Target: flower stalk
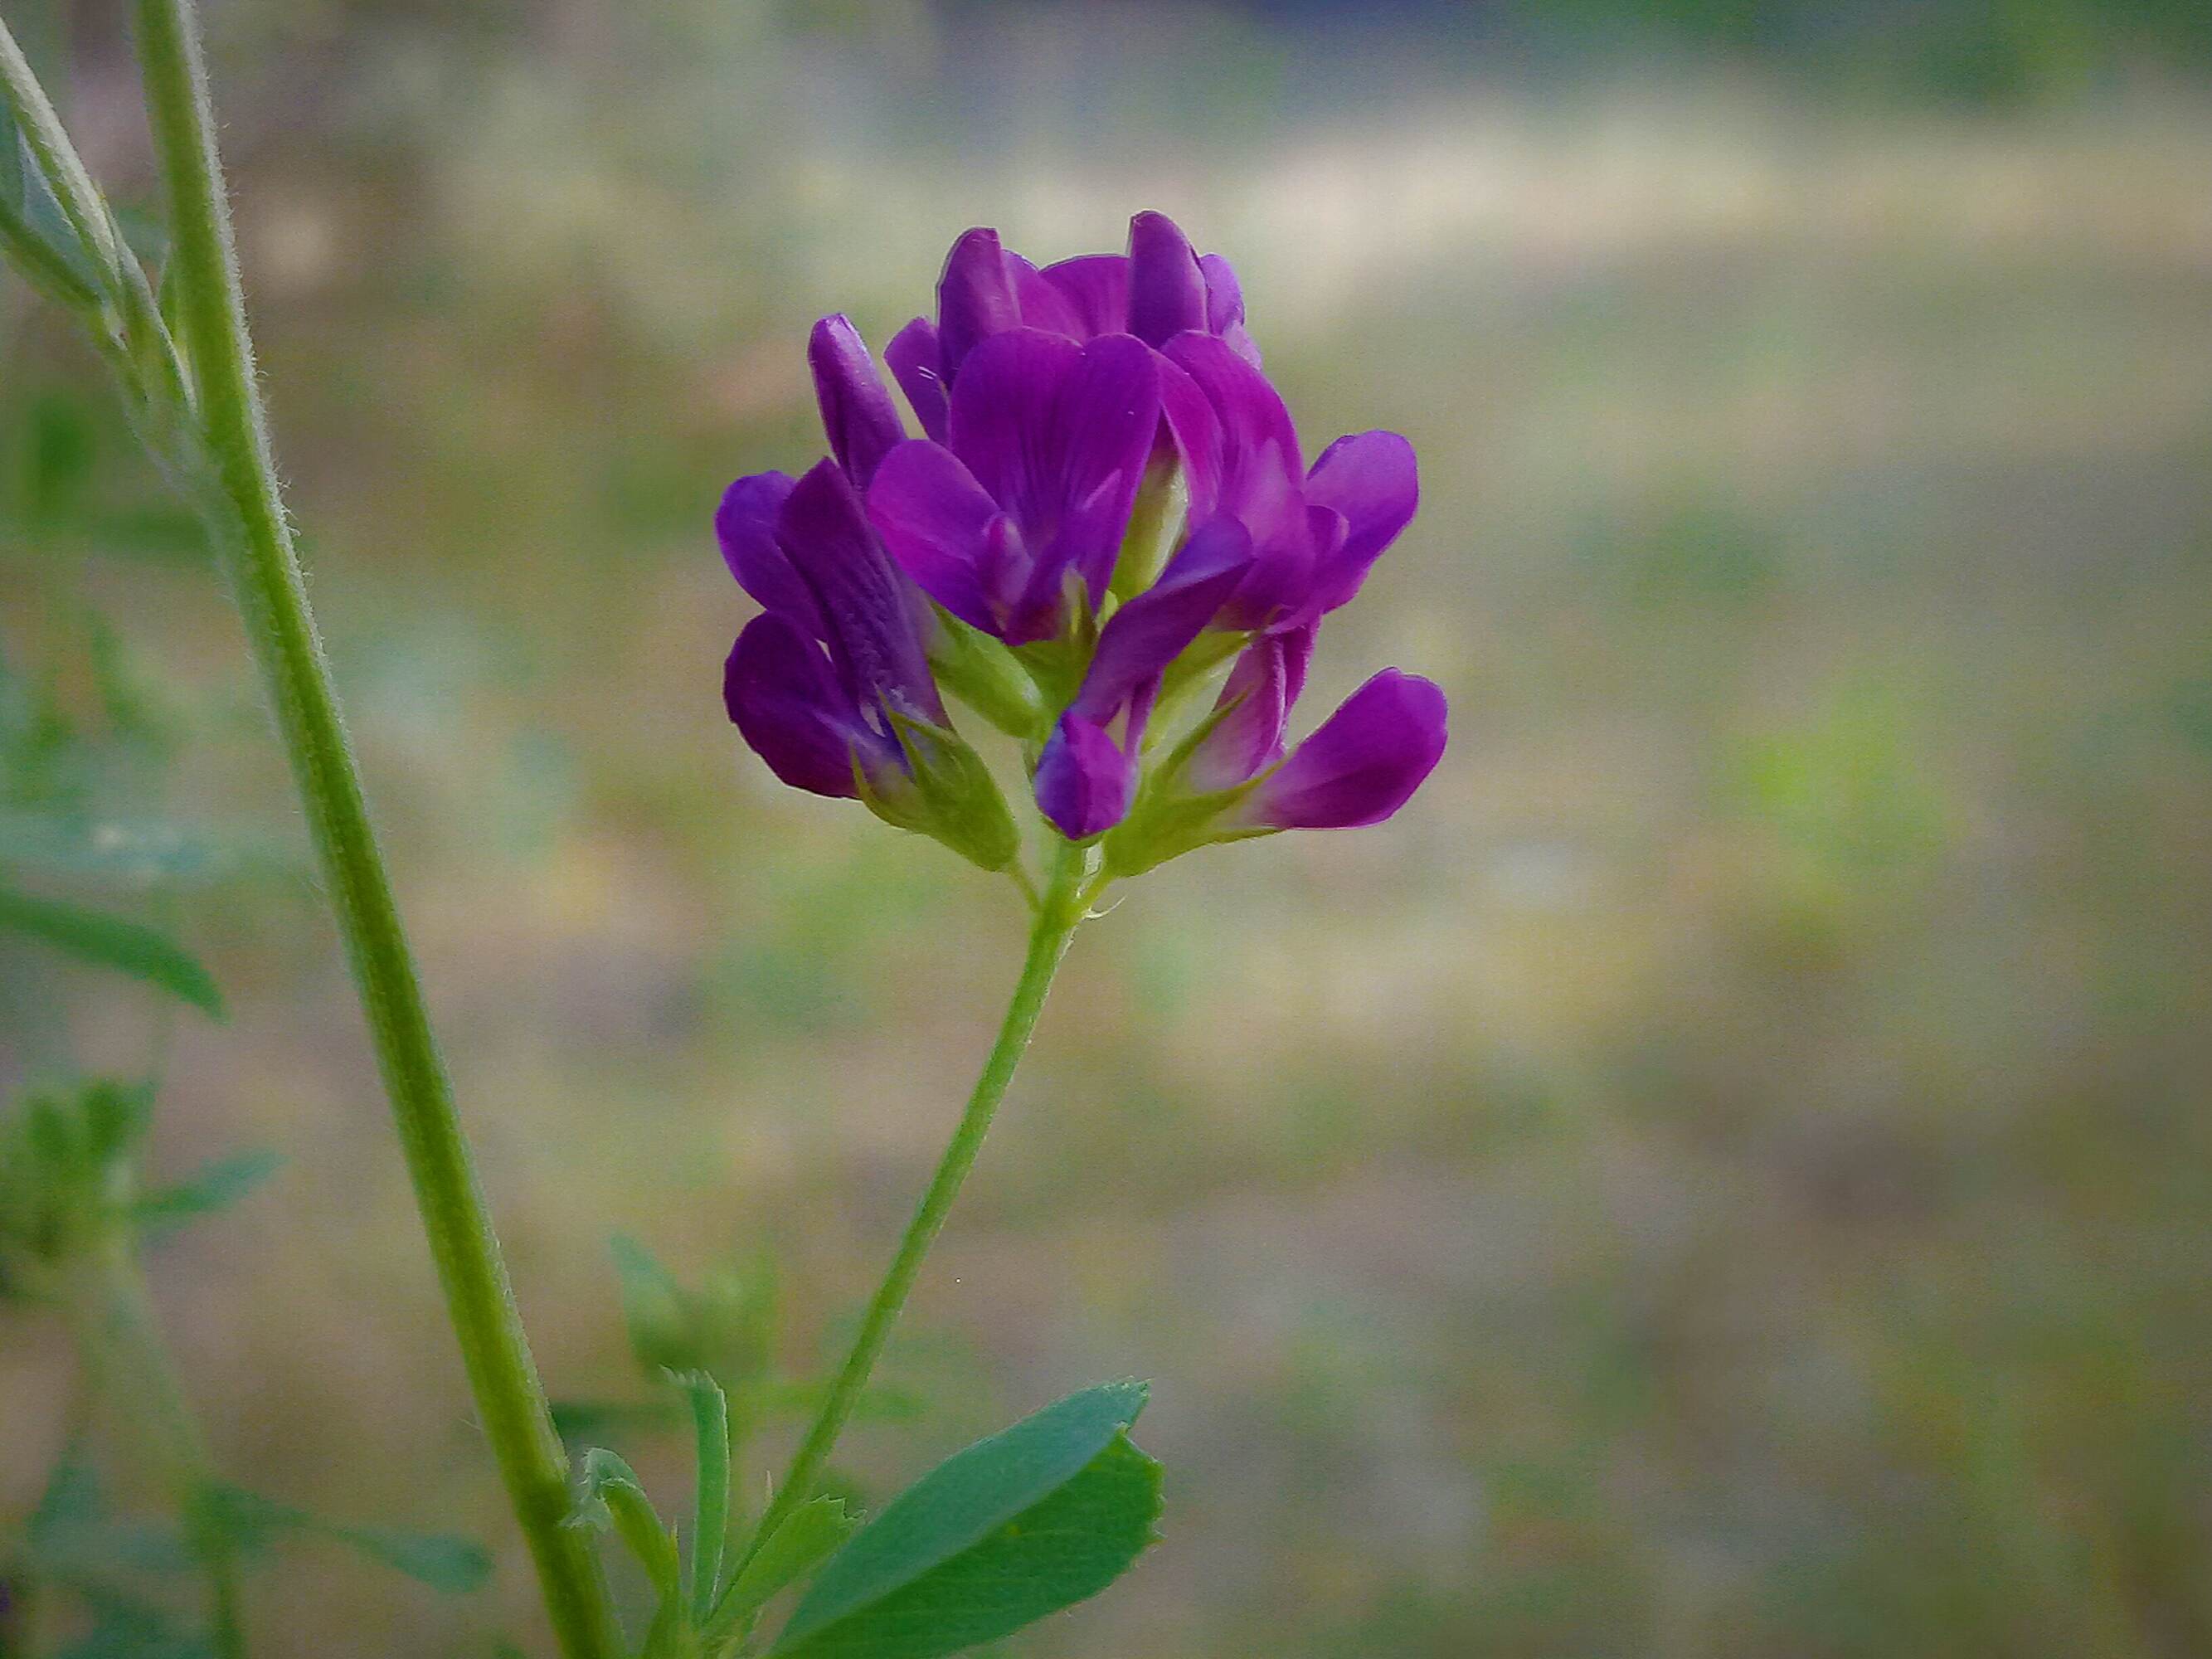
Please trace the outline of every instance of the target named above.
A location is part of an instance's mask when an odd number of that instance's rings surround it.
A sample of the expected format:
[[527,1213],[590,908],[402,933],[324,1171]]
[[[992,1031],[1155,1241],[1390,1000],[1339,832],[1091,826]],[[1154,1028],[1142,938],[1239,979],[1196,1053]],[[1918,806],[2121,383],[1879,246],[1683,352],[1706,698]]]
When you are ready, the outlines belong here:
[[1085,914],[1098,860],[1097,851],[1063,842],[1058,844],[1050,876],[1035,908],[1024,963],[1000,1030],[957,1125],[887,1271],[871,1300],[847,1358],[750,1539],[744,1559],[748,1560],[791,1514],[811,1497],[967,1176],[1029,1044],[1062,960]]
[[561,1523],[569,1507],[568,1465],[532,1358],[446,1073],[310,611],[276,480],[255,375],[197,23],[190,0],[137,0],[136,29],[154,141],[167,197],[180,298],[179,325],[214,485],[205,495],[231,587],[295,774],[368,1025],[424,1225],[478,1413],[536,1565],[551,1624],[568,1659],[605,1659],[620,1648],[605,1586],[587,1539]]

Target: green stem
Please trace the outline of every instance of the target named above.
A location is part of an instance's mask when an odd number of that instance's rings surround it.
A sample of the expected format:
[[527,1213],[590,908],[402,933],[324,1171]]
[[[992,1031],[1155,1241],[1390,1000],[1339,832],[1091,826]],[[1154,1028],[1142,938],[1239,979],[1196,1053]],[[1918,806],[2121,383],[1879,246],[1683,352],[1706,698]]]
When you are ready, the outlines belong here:
[[223,1511],[223,1490],[202,1431],[171,1362],[128,1228],[116,1225],[87,1251],[75,1271],[79,1280],[62,1299],[82,1365],[106,1412],[131,1437],[137,1463],[156,1482],[181,1519],[185,1542],[209,1580],[210,1644],[218,1659],[242,1659],[246,1650],[240,1562],[235,1538]]
[[884,1278],[872,1299],[848,1358],[750,1540],[744,1559],[749,1560],[787,1516],[809,1498],[918,1277],[924,1258],[939,1235],[1030,1042],[1055,974],[1085,913],[1083,894],[1095,856],[1063,843],[1048,884],[1037,904],[1023,969],[995,1042],[949,1145]]
[[191,0],[137,0],[137,33],[153,136],[167,190],[183,305],[181,325],[218,491],[208,505],[222,516],[231,585],[294,769],[359,992],[438,1274],[482,1424],[535,1562],[552,1627],[568,1659],[603,1659],[621,1647],[598,1561],[583,1533],[562,1525],[569,1507],[568,1465],[533,1363],[440,1054],[307,600],[271,460],[255,378],[204,63]]

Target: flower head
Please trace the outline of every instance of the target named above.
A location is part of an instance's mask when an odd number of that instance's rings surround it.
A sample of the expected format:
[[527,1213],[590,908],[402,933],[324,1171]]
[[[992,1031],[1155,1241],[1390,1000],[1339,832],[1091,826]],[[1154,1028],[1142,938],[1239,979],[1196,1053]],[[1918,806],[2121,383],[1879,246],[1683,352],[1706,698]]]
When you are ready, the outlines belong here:
[[[991,868],[1012,858],[1003,804],[944,711],[941,684],[1023,743],[1036,800],[1047,823],[1070,842],[1103,841],[1108,871],[1129,874],[1198,846],[1293,828],[1352,827],[1389,817],[1434,767],[1446,742],[1443,698],[1432,683],[1390,670],[1374,677],[1301,744],[1285,753],[1285,735],[1321,620],[1348,600],[1414,514],[1419,484],[1411,445],[1387,431],[1340,438],[1308,469],[1290,412],[1260,368],[1235,275],[1218,256],[1200,256],[1169,219],[1141,213],[1131,223],[1127,252],[1034,266],[981,228],[957,240],[939,285],[937,318],[909,323],[884,356],[925,435],[910,438],[859,335],[842,316],[817,324],[808,352],[831,455],[798,483],[769,473],[732,485],[719,523],[732,571],[765,609],[732,652],[726,688],[732,719],[781,778],[820,793],[860,795],[882,815],[945,838]],[[1192,696],[1227,669],[1212,711],[1190,723]]]

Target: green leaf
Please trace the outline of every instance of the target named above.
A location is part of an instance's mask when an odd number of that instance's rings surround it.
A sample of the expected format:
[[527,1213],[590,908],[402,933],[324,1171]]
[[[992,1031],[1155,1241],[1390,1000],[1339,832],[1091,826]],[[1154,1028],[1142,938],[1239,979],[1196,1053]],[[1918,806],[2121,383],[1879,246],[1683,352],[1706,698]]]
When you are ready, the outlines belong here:
[[731,1585],[708,1630],[710,1637],[741,1625],[776,1594],[807,1576],[851,1534],[855,1525],[842,1498],[826,1497],[813,1499],[793,1511],[753,1554]]
[[621,1306],[635,1357],[649,1371],[688,1371],[697,1368],[700,1358],[689,1299],[683,1287],[645,1247],[626,1236],[617,1235],[608,1245],[617,1273]]
[[182,1628],[167,1610],[103,1586],[84,1585],[78,1589],[93,1616],[92,1626],[79,1639],[55,1650],[55,1659],[212,1659],[212,1649],[204,1638]]
[[567,1524],[613,1528],[644,1569],[664,1604],[681,1602],[679,1550],[673,1534],[663,1526],[635,1472],[617,1454],[603,1448],[594,1448],[586,1454],[583,1464],[583,1492]]
[[166,991],[218,1019],[223,1018],[223,1000],[218,987],[198,961],[163,933],[138,923],[60,901],[40,899],[0,885],[0,931],[12,931],[38,939],[83,962],[119,971]]
[[714,1607],[728,1531],[732,1453],[727,1401],[722,1389],[706,1373],[695,1372],[672,1378],[684,1391],[694,1419],[696,1455],[695,1522],[692,1534],[690,1588],[691,1613],[694,1620],[703,1622]]
[[489,1553],[482,1545],[464,1537],[384,1528],[356,1527],[319,1522],[312,1529],[335,1541],[345,1543],[368,1558],[435,1590],[447,1594],[466,1594],[480,1589],[489,1579],[492,1565]]
[[133,1218],[149,1235],[166,1231],[197,1218],[221,1211],[244,1198],[281,1168],[284,1158],[271,1148],[250,1151],[211,1162],[182,1182],[147,1193],[132,1206]]
[[489,1554],[480,1544],[455,1535],[337,1522],[240,1487],[218,1488],[216,1511],[240,1549],[252,1553],[265,1548],[273,1537],[288,1533],[319,1538],[346,1545],[374,1560],[443,1593],[458,1594],[477,1590],[488,1580],[492,1567]]
[[58,302],[80,309],[97,304],[101,276],[99,265],[68,221],[8,107],[4,97],[0,97],[0,246],[30,282]]
[[1152,1542],[1159,1510],[1158,1466],[1129,1443],[1125,1432],[1146,1402],[1146,1385],[1127,1381],[1076,1393],[946,1461],[892,1502],[829,1560],[771,1650],[777,1659],[930,1659],[999,1638],[1103,1589]]
[[682,1419],[682,1410],[669,1401],[639,1402],[555,1400],[550,1407],[556,1432],[565,1443],[603,1441],[615,1436],[664,1432],[675,1427]]

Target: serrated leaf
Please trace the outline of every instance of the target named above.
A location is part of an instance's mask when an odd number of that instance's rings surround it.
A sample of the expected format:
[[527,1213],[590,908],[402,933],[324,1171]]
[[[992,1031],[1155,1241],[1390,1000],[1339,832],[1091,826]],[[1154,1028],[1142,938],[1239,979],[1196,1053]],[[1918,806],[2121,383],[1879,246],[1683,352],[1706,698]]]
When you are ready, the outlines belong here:
[[825,1497],[813,1499],[793,1511],[755,1553],[732,1582],[715,1614],[713,1631],[725,1631],[744,1623],[775,1595],[806,1577],[852,1534],[855,1525],[842,1498]]
[[239,1201],[271,1176],[284,1164],[283,1155],[264,1147],[210,1162],[185,1181],[145,1194],[132,1206],[132,1215],[140,1228],[150,1235],[166,1231],[197,1218],[221,1211]]
[[1125,1432],[1146,1402],[1144,1384],[1121,1382],[1084,1390],[949,1458],[890,1504],[828,1561],[771,1650],[776,1659],[930,1659],[998,1638],[1097,1592],[1119,1576],[1152,1539],[1159,1504],[1158,1466],[1129,1443]]
[[215,981],[197,959],[161,932],[134,921],[64,902],[42,899],[0,885],[0,929],[36,939],[83,962],[118,971],[166,991],[218,1019],[223,1018],[224,1000]]

